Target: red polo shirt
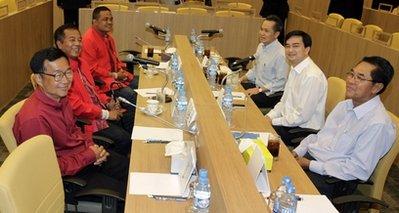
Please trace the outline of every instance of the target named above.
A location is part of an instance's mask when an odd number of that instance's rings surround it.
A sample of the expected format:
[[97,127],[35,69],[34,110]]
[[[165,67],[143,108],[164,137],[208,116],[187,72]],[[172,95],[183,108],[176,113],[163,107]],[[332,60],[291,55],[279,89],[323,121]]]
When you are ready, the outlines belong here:
[[67,98],[63,98],[58,102],[44,94],[39,87],[26,101],[19,112],[16,116],[13,131],[18,144],[20,144],[33,137],[41,134],[48,135],[52,138],[61,172],[62,176],[69,175],[73,175],[88,165],[94,163],[96,159],[95,154],[89,147],[94,144],[91,138],[91,134],[85,134],[81,132],[80,128],[76,126],[75,119]]
[[[82,41],[82,49],[80,57],[87,61],[92,70],[92,74],[93,78],[99,78],[105,82],[105,85],[100,88],[100,92],[103,93],[110,91],[110,84],[116,80],[108,74],[111,72],[115,72],[125,67],[125,64],[119,60],[114,39],[109,33],[105,35],[97,31],[92,27],[90,27],[83,36]],[[131,73],[125,72],[127,79],[121,83],[126,87],[134,77]]]

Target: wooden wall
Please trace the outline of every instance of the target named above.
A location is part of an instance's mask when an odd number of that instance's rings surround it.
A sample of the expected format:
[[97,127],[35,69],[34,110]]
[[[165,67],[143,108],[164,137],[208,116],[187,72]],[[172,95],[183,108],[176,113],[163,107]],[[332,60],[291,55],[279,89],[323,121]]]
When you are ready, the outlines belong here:
[[357,35],[346,32],[334,27],[328,26],[321,22],[294,13],[290,13],[288,21],[288,31],[299,29],[309,33],[312,37],[313,43],[310,54],[315,63],[323,70],[327,77],[332,76],[336,76],[345,79],[346,73],[360,61],[362,57],[374,55],[381,56],[389,60],[394,67],[396,72],[395,76],[387,90],[382,94],[382,99],[387,109],[397,115],[399,115],[399,93],[397,92],[399,89],[399,51],[369,40],[362,38]]
[[31,8],[28,8],[15,14],[0,18],[0,39],[1,43],[0,60],[0,108],[2,108],[13,99],[20,90],[29,82],[30,70],[28,64],[33,53],[42,48],[47,47],[52,44],[52,20],[53,16],[52,9],[52,1],[46,1],[48,2],[41,3]]
[[[136,35],[156,46],[164,45],[164,41],[156,37],[153,32],[145,28],[147,22],[160,27],[169,27],[173,35],[189,35],[193,28],[197,31],[205,29],[224,29],[223,33],[220,37],[216,36],[210,41],[205,41],[205,45],[215,47],[225,57],[235,56],[242,57],[246,57],[254,53],[258,44],[258,34],[260,26],[263,20],[258,17],[236,17],[232,18],[226,17],[217,17],[212,14],[202,15],[195,15],[160,13],[155,13],[128,11],[113,11],[114,23],[114,36],[116,40],[118,49],[121,50],[131,49],[140,50],[141,46],[137,45]],[[80,16],[79,27],[82,34],[91,26],[91,19],[92,9],[80,9]]]

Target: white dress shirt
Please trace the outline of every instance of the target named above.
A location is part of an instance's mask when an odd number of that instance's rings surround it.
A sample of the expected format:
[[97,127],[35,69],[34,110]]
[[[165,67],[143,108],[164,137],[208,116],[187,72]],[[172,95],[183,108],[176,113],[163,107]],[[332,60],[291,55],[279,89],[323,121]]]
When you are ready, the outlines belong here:
[[309,168],[312,171],[319,174],[332,176],[344,180],[350,180],[359,179],[364,181],[368,180],[375,168],[380,158],[388,152],[395,140],[396,133],[396,129],[385,109],[378,95],[367,102],[353,108],[352,100],[346,100],[339,103],[330,114],[327,119],[325,126],[321,129],[317,135],[311,135],[304,139],[298,147],[294,150],[299,156],[303,156],[307,152],[317,160],[311,160]]
[[258,45],[256,53],[254,54],[255,58],[255,64],[253,68],[248,71],[246,75],[247,79],[253,82],[256,86],[266,90],[265,93],[267,96],[279,91],[283,91],[287,78],[289,67],[286,61],[284,48],[277,39],[269,44],[265,46],[262,42]]
[[291,70],[287,82],[285,86],[284,93],[279,103],[266,115],[272,119],[272,125],[292,127],[298,126],[304,128],[319,129],[324,125],[325,115],[325,105],[327,93],[327,81],[325,75],[315,63],[308,57],[294,67],[291,66]]

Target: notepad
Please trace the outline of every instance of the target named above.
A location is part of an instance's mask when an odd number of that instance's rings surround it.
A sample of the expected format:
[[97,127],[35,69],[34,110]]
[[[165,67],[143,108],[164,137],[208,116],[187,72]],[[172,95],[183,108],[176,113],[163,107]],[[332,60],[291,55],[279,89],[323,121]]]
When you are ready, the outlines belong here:
[[[162,89],[159,87],[155,88],[153,88],[137,89],[133,90],[141,96],[147,98],[156,96],[156,94]],[[164,89],[164,93],[168,95],[173,96],[174,92],[169,88],[165,87]]]
[[297,202],[297,212],[300,213],[318,213],[322,211],[324,213],[338,213],[337,209],[336,209],[328,198],[324,195],[310,195],[298,194],[298,195],[301,199],[301,200]]

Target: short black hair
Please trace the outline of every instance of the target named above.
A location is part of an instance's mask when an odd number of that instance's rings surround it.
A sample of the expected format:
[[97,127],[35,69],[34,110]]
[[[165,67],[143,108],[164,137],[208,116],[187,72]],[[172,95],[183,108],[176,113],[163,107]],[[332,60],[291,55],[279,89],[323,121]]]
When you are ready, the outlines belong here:
[[285,43],[286,43],[288,39],[294,36],[298,36],[301,37],[304,44],[305,48],[313,46],[312,45],[312,40],[310,35],[303,31],[299,30],[295,30],[290,32],[286,35],[285,39]]
[[276,32],[280,32],[280,34],[283,28],[283,24],[281,20],[278,16],[274,15],[269,15],[264,19],[268,21],[273,21],[275,24],[273,30]]
[[36,74],[44,73],[45,69],[44,68],[44,64],[45,60],[47,60],[51,62],[63,57],[66,59],[67,59],[67,57],[64,52],[61,51],[61,50],[54,47],[49,47],[51,48],[46,48],[39,51],[35,53],[32,57],[30,61],[30,67],[33,73]]
[[112,12],[111,11],[108,7],[102,6],[98,7],[96,7],[93,11],[92,16],[92,20],[97,20],[99,17],[100,16],[100,12],[104,11],[108,11]]
[[55,30],[54,34],[54,38],[55,46],[58,47],[56,43],[57,41],[61,41],[62,42],[64,40],[65,36],[65,30],[76,30],[80,31],[79,30],[76,25],[70,24],[65,24],[63,25],[62,25]]
[[362,62],[366,62],[376,67],[371,72],[371,77],[374,83],[381,83],[385,86],[376,94],[380,94],[383,93],[388,85],[392,79],[394,75],[394,69],[390,62],[384,58],[379,56],[371,56],[367,57],[367,56],[360,61]]

